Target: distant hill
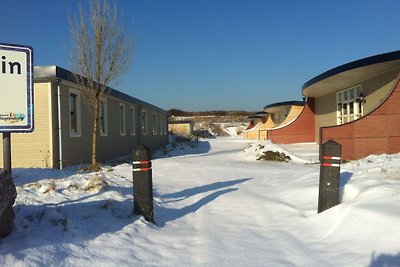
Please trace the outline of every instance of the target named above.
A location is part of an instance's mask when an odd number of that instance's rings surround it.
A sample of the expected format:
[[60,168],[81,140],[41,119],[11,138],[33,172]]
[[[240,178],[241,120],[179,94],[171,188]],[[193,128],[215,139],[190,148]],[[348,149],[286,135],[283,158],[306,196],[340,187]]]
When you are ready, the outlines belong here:
[[204,131],[209,133],[212,136],[237,136],[248,126],[247,117],[254,114],[254,112],[240,111],[205,111],[189,112],[177,109],[169,110],[170,121],[184,121],[191,120],[194,124],[194,128],[195,132],[200,133],[199,136],[203,136]]
[[253,114],[254,114],[254,112],[242,111],[185,111],[178,109],[170,109],[167,113],[171,116],[192,117],[195,116],[249,116]]

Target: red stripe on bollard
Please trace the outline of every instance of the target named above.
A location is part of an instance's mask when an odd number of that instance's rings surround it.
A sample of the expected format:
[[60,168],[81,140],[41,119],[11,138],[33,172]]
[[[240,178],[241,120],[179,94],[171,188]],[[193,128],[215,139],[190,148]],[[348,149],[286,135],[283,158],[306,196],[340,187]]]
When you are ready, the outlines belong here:
[[323,159],[340,160],[342,159],[340,157],[330,156],[323,156]]
[[321,165],[325,167],[340,167],[340,164],[326,163],[322,163]]
[[145,161],[133,161],[132,164],[147,164],[151,162],[152,161],[149,160]]

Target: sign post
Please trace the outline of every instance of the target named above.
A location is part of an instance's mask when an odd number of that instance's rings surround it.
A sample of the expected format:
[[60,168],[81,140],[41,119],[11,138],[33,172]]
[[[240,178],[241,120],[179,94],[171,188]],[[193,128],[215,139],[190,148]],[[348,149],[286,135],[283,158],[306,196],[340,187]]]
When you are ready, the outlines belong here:
[[33,117],[33,49],[27,46],[4,44],[0,43],[0,132],[3,136],[3,166],[4,170],[0,168],[0,238],[4,237],[12,231],[14,223],[13,221],[15,216],[12,207],[15,201],[16,195],[15,186],[12,179],[11,142],[11,132],[32,132],[34,128]]
[[3,135],[3,166],[11,175],[11,133],[24,132],[32,132],[34,128],[34,124],[33,113],[34,109],[33,100],[33,49],[28,46],[5,44],[0,43],[0,131]]

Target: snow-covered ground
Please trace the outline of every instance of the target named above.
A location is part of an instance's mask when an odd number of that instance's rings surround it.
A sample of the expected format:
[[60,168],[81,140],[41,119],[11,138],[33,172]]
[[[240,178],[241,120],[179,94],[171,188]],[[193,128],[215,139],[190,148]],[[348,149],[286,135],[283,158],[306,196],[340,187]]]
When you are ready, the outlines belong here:
[[[15,228],[12,234],[0,241],[0,266],[400,266],[400,155],[371,156],[361,160],[343,164],[341,168],[341,204],[317,215],[319,165],[310,163],[315,155],[315,147],[303,144],[289,147],[278,147],[268,142],[252,143],[237,137],[204,140],[197,146],[180,146],[157,159],[153,160],[153,170],[155,217],[156,225],[147,222],[141,217],[131,215],[132,203],[132,178],[131,167],[128,163],[107,167],[99,174],[80,173],[74,168],[63,170],[15,169],[13,174],[18,191],[18,195],[14,209],[16,213]],[[276,149],[289,155],[293,160],[283,163],[256,161],[257,152]]]

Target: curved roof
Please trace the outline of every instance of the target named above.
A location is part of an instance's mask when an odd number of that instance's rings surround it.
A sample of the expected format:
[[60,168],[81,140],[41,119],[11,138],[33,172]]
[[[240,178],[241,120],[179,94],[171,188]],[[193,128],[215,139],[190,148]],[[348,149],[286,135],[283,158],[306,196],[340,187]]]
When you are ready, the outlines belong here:
[[302,95],[309,97],[317,97],[353,86],[370,77],[372,77],[391,70],[400,67],[400,51],[395,51],[365,58],[342,65],[329,70],[313,78],[305,83],[302,88]]
[[251,119],[258,118],[268,117],[269,115],[270,114],[264,111],[259,111],[261,112],[256,112],[256,113],[247,117],[247,119]]
[[255,116],[261,117],[265,117],[269,116],[269,113],[268,113],[264,111],[259,111],[261,112],[257,112],[256,111]]
[[281,110],[287,107],[288,106],[304,106],[305,104],[305,102],[303,101],[287,101],[283,102],[280,102],[271,104],[264,107],[264,109],[265,111],[273,113]]

